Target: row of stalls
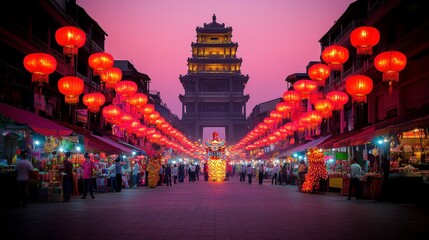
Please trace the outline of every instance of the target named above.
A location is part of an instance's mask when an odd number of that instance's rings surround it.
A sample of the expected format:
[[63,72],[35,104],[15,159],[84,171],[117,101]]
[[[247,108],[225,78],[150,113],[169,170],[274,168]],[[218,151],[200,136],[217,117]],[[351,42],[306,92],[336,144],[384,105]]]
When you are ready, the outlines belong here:
[[388,189],[383,193],[392,201],[409,201],[418,202],[427,197],[429,169],[429,140],[428,136],[429,116],[422,112],[418,113],[408,115],[403,119],[393,119],[357,130],[335,135],[319,136],[312,140],[302,144],[289,145],[266,158],[276,162],[284,162],[292,166],[292,174],[297,174],[298,163],[302,160],[307,161],[307,150],[314,148],[323,150],[328,179],[327,190],[339,192],[344,195],[348,195],[350,159],[357,158],[365,174],[361,179],[362,197],[366,199],[378,199],[382,198],[383,176],[382,162],[388,159],[390,166],[388,181],[389,181]]
[[29,156],[34,168],[30,176],[29,187],[30,199],[34,201],[62,201],[62,163],[67,153],[71,153],[71,158],[74,168],[74,183],[73,190],[74,194],[78,194],[81,188],[79,180],[80,166],[84,160],[84,153],[89,152],[91,158],[96,164],[99,170],[94,177],[95,189],[100,192],[108,192],[108,177],[107,167],[114,163],[115,159],[120,155],[124,173],[124,184],[128,183],[131,175],[131,167],[135,162],[139,162],[141,167],[147,161],[147,155],[145,150],[127,143],[113,136],[97,136],[82,128],[68,123],[47,119],[29,111],[4,104],[0,104],[0,187],[5,190],[7,198],[2,198],[2,202],[12,203],[15,189],[15,164],[19,159],[20,151],[24,149],[29,151]]

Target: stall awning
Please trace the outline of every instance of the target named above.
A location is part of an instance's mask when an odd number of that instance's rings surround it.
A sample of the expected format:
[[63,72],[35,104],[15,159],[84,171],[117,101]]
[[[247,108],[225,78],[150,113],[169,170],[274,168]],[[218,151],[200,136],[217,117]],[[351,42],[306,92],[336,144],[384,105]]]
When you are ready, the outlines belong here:
[[306,150],[317,146],[327,139],[331,137],[331,135],[326,135],[328,136],[321,137],[317,139],[311,141],[303,144],[291,149],[286,152],[286,156],[290,156],[294,153],[303,151],[307,151]]
[[319,145],[320,148],[323,149],[327,149],[334,148],[334,143],[335,143],[343,139],[345,139],[356,134],[357,133],[361,131],[359,130],[360,131],[345,132],[347,133],[338,134],[334,135]]
[[118,141],[119,143],[124,145],[128,147],[130,147],[134,149],[142,154],[147,155],[145,151],[145,150],[142,149],[138,147],[128,143],[122,141]]
[[98,136],[96,135],[91,135],[102,141],[119,149],[124,153],[129,154],[130,154],[134,151],[135,151],[134,149],[127,147],[114,140],[107,137]]
[[74,132],[70,129],[56,123],[55,122],[42,117],[32,112],[5,104],[0,104],[0,114],[12,120],[17,123],[22,124],[28,125],[31,129],[40,134],[46,136],[53,136],[57,137],[62,136],[68,136]]
[[76,134],[82,135],[84,140],[84,147],[86,152],[90,152],[95,153],[104,152],[108,154],[117,154],[121,152],[121,149],[120,149],[101,140],[97,138],[88,131],[88,130],[73,124],[67,122],[59,121],[55,120],[55,122],[63,126],[73,130]]
[[429,104],[419,108],[401,115],[402,116],[387,120],[386,120],[375,125],[376,127],[376,131],[377,135],[385,135],[390,133],[394,133],[408,131],[412,130],[416,128],[425,128],[429,126]]
[[374,137],[376,136],[375,133],[375,127],[373,126],[369,126],[371,127],[364,128],[356,133],[346,138],[344,138],[340,140],[333,143],[333,147],[335,148],[347,146],[356,146],[363,145],[366,143],[371,142]]

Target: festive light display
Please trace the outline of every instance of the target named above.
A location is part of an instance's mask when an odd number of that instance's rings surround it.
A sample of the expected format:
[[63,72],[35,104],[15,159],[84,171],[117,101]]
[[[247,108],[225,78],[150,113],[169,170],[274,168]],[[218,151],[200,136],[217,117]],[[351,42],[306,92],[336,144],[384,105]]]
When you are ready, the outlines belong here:
[[324,159],[324,154],[323,152],[313,148],[308,151],[307,156],[309,165],[308,168],[308,172],[305,177],[305,181],[302,186],[302,192],[312,192],[317,190],[320,189],[320,181],[322,180],[326,180],[328,179],[328,175]]
[[208,163],[208,167],[209,181],[220,181],[224,180],[226,173],[226,165],[225,156],[223,153],[225,149],[225,142],[220,140],[218,137],[218,133],[217,132],[213,132],[213,136],[211,140],[205,142],[207,152],[208,160],[207,165]]
[[151,188],[156,188],[157,184],[159,180],[159,171],[161,167],[162,154],[157,154],[149,161],[147,169],[148,171],[148,187]]

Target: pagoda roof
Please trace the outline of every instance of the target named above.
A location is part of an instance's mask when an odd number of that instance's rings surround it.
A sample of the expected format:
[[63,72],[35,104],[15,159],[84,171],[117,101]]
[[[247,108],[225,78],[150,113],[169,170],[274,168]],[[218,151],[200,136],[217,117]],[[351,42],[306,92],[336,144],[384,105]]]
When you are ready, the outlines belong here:
[[188,63],[204,63],[208,64],[213,63],[225,63],[223,64],[232,63],[241,63],[242,61],[242,59],[240,58],[188,58]]
[[228,43],[192,43],[191,46],[194,47],[238,47],[238,43],[232,42]]
[[214,13],[212,17],[212,22],[207,24],[208,23],[204,23],[204,27],[197,27],[196,30],[197,32],[202,33],[227,33],[232,31],[232,27],[225,27],[225,25],[224,23],[220,24],[221,23],[216,22],[216,16]]

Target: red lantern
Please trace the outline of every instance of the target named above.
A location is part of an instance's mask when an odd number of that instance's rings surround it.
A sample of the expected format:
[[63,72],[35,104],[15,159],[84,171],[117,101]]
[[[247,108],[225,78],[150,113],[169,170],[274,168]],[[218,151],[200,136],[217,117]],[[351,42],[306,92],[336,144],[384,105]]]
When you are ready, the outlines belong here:
[[347,94],[341,91],[331,91],[326,94],[326,99],[330,100],[331,101],[333,110],[341,110],[346,103],[347,103],[349,98]]
[[277,111],[285,117],[289,116],[289,113],[293,110],[294,106],[292,104],[284,102],[280,102],[276,104],[276,111]]
[[321,114],[317,111],[311,111],[306,114],[308,114],[307,117],[309,118],[309,122],[312,127],[316,127],[318,125],[322,122],[322,118]]
[[105,103],[105,97],[103,94],[99,93],[88,93],[83,96],[83,103],[88,107],[88,111],[95,113],[100,111],[100,107]]
[[346,79],[346,90],[348,94],[352,96],[354,102],[366,102],[366,95],[367,95],[371,92],[373,87],[373,83],[372,79],[366,76],[362,75],[352,75]]
[[134,129],[133,132],[135,134],[139,136],[139,137],[144,136],[147,130],[147,127],[145,125],[141,125],[140,127]]
[[380,39],[380,34],[379,32],[376,28],[368,26],[363,26],[357,28],[353,30],[350,36],[351,45],[357,48],[357,54],[365,54],[372,55],[372,47],[376,45],[377,45]]
[[104,107],[102,111],[102,114],[105,119],[109,122],[111,122],[116,119],[120,117],[122,112],[121,108],[118,107],[113,105],[109,105],[105,107]]
[[152,114],[155,110],[155,109],[154,105],[150,104],[146,104],[143,108],[143,113],[145,116],[148,115]]
[[129,99],[129,104],[136,107],[142,107],[147,104],[148,100],[148,98],[145,94],[141,93],[134,93]]
[[109,68],[113,67],[114,63],[114,59],[113,59],[112,55],[109,54],[104,52],[98,52],[100,53],[95,53],[91,54],[89,58],[88,57],[88,62],[90,66],[94,71],[94,75],[96,76],[100,76],[101,72]]
[[128,128],[125,130],[129,133],[132,133],[141,126],[141,122],[137,120],[133,120],[130,124]]
[[156,111],[154,111],[154,112],[146,117],[148,118],[144,120],[146,120],[151,124],[155,124],[155,120],[157,120],[160,116],[160,114]]
[[84,31],[76,27],[71,26],[67,26],[61,28],[57,30],[55,34],[55,38],[58,44],[63,47],[63,53],[68,56],[70,57],[77,54],[78,50],[78,48],[82,47],[85,43],[86,41],[86,35]]
[[298,127],[296,123],[292,122],[289,122],[285,124],[284,127],[288,132],[292,133],[298,129]]
[[342,71],[342,67],[344,63],[348,60],[349,56],[349,53],[347,48],[337,45],[332,45],[325,48],[322,53],[322,58],[324,62],[328,63],[328,65],[331,69],[333,71]]
[[280,112],[273,110],[275,111],[271,111],[269,115],[271,116],[269,117],[273,119],[277,122],[281,121],[283,117],[283,116]]
[[314,107],[316,110],[316,111],[320,112],[321,116],[324,118],[328,118],[331,116],[333,108],[332,102],[328,99],[320,99],[315,103]]
[[121,129],[125,129],[129,127],[130,123],[131,124],[133,120],[134,122],[134,117],[130,113],[122,111],[119,117],[113,120],[113,123],[119,125]]
[[310,95],[310,93],[316,90],[317,88],[317,83],[311,80],[298,80],[300,81],[296,81],[293,85],[293,88],[298,92],[299,92],[302,99],[308,99]]
[[124,80],[119,82],[118,82],[115,87],[115,91],[121,95],[122,96],[127,98],[128,97],[136,93],[138,89],[138,88],[137,84],[133,81]]
[[[69,104],[76,104],[79,101],[78,96],[83,93],[84,87],[84,81],[81,79],[77,77],[71,76],[67,76],[62,78],[58,81],[58,88],[61,93],[65,95],[65,102]],[[76,101],[77,98],[77,102]]]
[[407,60],[406,56],[402,53],[397,51],[386,51],[388,52],[383,52],[377,55],[374,60],[374,64],[375,68],[381,72],[383,72],[383,82],[388,82],[390,87],[392,84],[392,82],[398,82],[399,80],[399,71],[403,70],[406,66]]
[[54,72],[57,66],[57,62],[55,58],[52,56],[48,54],[44,53],[31,53],[33,54],[29,54],[25,57],[23,62],[26,69],[28,71],[32,74],[32,82],[37,82],[41,84],[46,83],[48,83],[48,75]]
[[301,99],[300,94],[298,92],[291,90],[287,90],[289,91],[285,91],[283,95],[283,100],[287,103],[293,104],[298,103]]
[[122,80],[122,70],[118,68],[112,67],[101,72],[100,76],[101,80],[107,84],[115,84]]
[[317,82],[319,86],[325,86],[325,80],[329,77],[330,73],[330,67],[324,64],[319,63],[311,66],[308,70],[308,74],[311,79]]

